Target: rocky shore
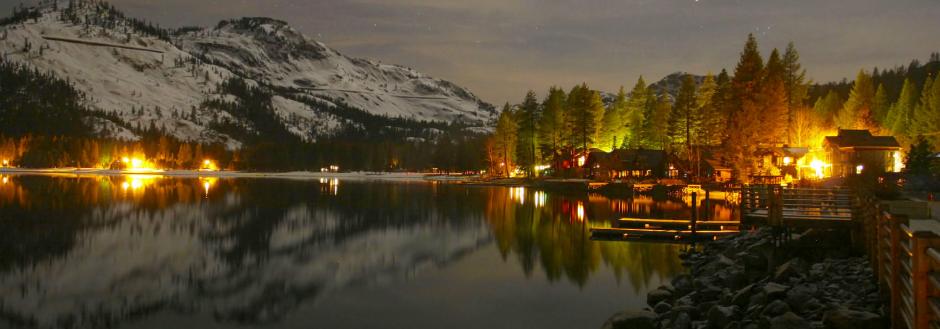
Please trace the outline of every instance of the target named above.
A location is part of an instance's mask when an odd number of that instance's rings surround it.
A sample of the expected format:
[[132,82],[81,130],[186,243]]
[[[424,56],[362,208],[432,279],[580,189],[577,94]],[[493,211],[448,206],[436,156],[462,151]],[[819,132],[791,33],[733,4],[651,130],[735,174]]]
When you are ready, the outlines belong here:
[[769,229],[761,229],[709,243],[699,250],[685,253],[681,256],[690,273],[672,278],[671,283],[650,291],[647,296],[648,309],[624,311],[613,316],[602,326],[606,329],[789,329],[831,328],[850,329],[889,328],[888,318],[868,259],[851,249],[847,234],[811,232],[796,236],[781,246],[774,246]]

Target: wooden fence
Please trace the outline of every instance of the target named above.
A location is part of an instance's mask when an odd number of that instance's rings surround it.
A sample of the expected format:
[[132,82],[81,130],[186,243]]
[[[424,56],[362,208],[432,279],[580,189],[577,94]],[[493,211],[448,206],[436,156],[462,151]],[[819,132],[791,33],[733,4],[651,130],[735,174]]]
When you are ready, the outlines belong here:
[[863,222],[866,249],[883,295],[890,300],[891,327],[897,329],[903,328],[912,329],[940,328],[940,271],[940,237],[932,229],[919,227],[924,223],[929,224],[933,220],[912,221],[905,215],[892,214],[883,206],[879,206],[875,198],[869,198],[864,201],[858,218]]

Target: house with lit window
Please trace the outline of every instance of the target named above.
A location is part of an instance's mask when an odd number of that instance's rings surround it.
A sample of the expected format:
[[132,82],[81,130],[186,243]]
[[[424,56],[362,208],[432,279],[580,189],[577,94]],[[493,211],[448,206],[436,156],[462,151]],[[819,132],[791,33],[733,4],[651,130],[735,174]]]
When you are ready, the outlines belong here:
[[901,147],[897,140],[892,136],[873,136],[869,130],[852,130],[840,129],[837,136],[827,136],[824,141],[824,148],[826,152],[827,162],[831,165],[829,174],[833,177],[845,177],[867,173],[899,172],[902,168]]
[[593,179],[604,181],[622,180],[639,181],[650,179],[675,178],[680,178],[683,171],[678,160],[661,150],[631,149],[619,149],[611,152],[591,152],[584,165],[592,169]]

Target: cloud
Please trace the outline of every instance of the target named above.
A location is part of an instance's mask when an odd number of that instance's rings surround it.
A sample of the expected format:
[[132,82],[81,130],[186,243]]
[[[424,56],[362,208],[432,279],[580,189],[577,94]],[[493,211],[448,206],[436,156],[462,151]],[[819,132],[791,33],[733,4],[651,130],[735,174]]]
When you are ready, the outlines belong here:
[[[287,20],[299,30],[347,54],[406,65],[465,86],[494,104],[521,98],[529,88],[542,92],[549,86],[586,82],[597,89],[614,90],[621,85],[631,85],[641,73],[650,82],[674,71],[705,72],[733,68],[747,33],[755,33],[765,56],[773,47],[782,48],[794,40],[810,76],[818,82],[854,77],[858,69],[905,64],[914,58],[923,58],[936,49],[935,31],[940,30],[940,4],[934,0],[888,2],[875,0],[789,1],[759,0],[338,0],[111,0],[116,6],[135,16],[145,17],[169,26],[210,25],[222,19],[243,16],[269,16]],[[0,0],[0,10],[12,8],[10,0]]]

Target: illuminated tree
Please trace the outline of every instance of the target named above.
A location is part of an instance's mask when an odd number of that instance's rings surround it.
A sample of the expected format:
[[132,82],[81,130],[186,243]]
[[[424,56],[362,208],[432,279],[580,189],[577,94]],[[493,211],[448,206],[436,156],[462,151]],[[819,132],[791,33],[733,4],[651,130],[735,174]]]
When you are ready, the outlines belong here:
[[636,148],[644,144],[645,132],[645,125],[647,118],[646,114],[650,111],[648,109],[650,102],[650,93],[642,76],[640,76],[630,94],[624,113],[624,117],[623,121],[627,128],[623,143],[623,146],[630,148]]
[[535,92],[530,90],[527,93],[523,101],[518,107],[518,111],[516,111],[516,118],[518,126],[518,142],[516,152],[517,162],[526,172],[530,172],[538,159],[537,146],[537,127],[539,115],[539,104]]
[[586,84],[582,84],[573,88],[568,95],[568,110],[566,116],[566,128],[573,133],[569,136],[568,145],[573,148],[586,151],[593,146],[598,137],[600,130],[605,109],[601,98],[599,92],[589,89]]
[[909,140],[910,134],[911,118],[917,105],[919,96],[917,92],[916,87],[910,78],[905,79],[898,99],[891,107],[885,119],[884,126],[895,135]]
[[515,156],[518,134],[518,127],[511,107],[507,102],[501,112],[497,122],[496,130],[492,137],[492,146],[490,150],[491,167],[507,178],[510,174],[511,169],[515,164]]
[[876,130],[877,127],[872,110],[874,99],[875,90],[871,76],[863,70],[860,70],[854,83],[848,99],[847,99],[837,117],[836,122],[839,128],[848,129],[865,129]]
[[665,94],[661,94],[653,101],[648,122],[647,143],[650,148],[663,150],[667,148],[668,138],[669,117],[671,116],[672,108],[672,104]]
[[760,85],[764,77],[764,68],[763,61],[757,47],[757,43],[753,35],[750,33],[735,70],[735,74],[731,81],[731,95],[729,103],[730,120],[728,134],[725,144],[727,147],[734,166],[741,177],[745,177],[749,174],[751,163],[750,159],[756,150],[759,140],[763,133],[759,124],[762,117],[761,112],[763,108],[758,98],[760,93]]
[[805,78],[806,72],[799,62],[799,55],[793,43],[790,41],[783,55],[784,81],[787,101],[787,112],[788,122],[787,139],[788,143],[796,143],[796,145],[803,145],[802,137],[806,135],[802,131],[805,127],[805,121],[800,123],[796,122],[798,114],[806,118],[807,111],[804,103],[808,94],[809,85]]
[[537,126],[537,135],[538,143],[542,156],[548,158],[552,161],[556,161],[562,147],[567,137],[567,130],[565,130],[566,115],[565,108],[567,101],[566,93],[562,89],[555,87],[551,87],[542,105],[542,113]]
[[625,138],[627,128],[624,120],[626,117],[625,113],[627,109],[627,101],[626,94],[623,87],[621,86],[615,100],[608,106],[603,115],[602,126],[599,139],[597,144],[599,148],[605,151],[610,151],[619,147],[623,142]]

